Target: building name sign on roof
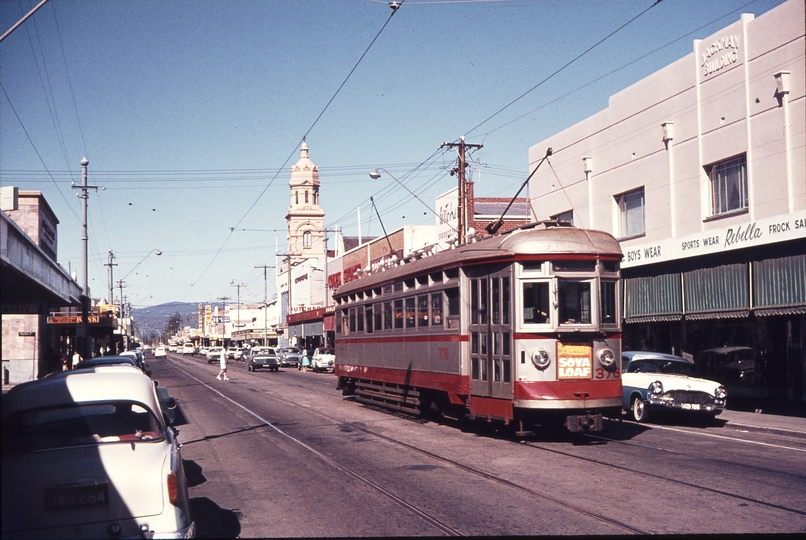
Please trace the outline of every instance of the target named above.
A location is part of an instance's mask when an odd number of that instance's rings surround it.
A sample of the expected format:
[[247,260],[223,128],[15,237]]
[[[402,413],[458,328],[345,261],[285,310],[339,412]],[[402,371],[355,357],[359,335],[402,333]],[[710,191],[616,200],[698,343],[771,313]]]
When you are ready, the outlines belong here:
[[740,35],[728,35],[721,38],[712,43],[702,54],[702,59],[701,66],[703,69],[703,76],[707,76],[737,62],[740,39]]

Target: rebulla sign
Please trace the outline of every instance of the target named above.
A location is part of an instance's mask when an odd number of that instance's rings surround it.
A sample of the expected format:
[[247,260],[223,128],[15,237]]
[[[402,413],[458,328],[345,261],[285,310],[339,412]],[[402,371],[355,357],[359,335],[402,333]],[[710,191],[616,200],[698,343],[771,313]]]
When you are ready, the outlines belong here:
[[626,268],[722,252],[798,239],[806,239],[806,210],[758,220],[753,220],[723,228],[710,230],[684,237],[666,239],[650,243],[622,246],[624,257],[620,267]]

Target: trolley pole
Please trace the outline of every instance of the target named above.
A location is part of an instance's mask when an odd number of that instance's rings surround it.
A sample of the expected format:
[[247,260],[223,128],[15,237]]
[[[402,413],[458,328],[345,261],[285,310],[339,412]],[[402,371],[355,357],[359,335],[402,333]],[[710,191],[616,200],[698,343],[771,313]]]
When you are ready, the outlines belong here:
[[466,183],[465,179],[466,159],[466,153],[467,149],[479,149],[484,146],[480,144],[469,144],[465,143],[464,136],[460,136],[460,143],[445,143],[444,141],[440,147],[458,148],[459,164],[450,174],[457,174],[458,180],[458,244],[464,244],[466,239],[466,224],[469,220],[467,216]]

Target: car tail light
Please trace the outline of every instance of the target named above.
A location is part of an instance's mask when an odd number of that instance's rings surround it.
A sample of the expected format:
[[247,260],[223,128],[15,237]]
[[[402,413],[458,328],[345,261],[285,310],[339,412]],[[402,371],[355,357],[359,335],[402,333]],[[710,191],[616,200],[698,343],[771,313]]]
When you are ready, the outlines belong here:
[[172,504],[176,505],[178,501],[178,497],[179,493],[176,474],[172,472],[167,475],[167,484],[168,490],[169,500]]

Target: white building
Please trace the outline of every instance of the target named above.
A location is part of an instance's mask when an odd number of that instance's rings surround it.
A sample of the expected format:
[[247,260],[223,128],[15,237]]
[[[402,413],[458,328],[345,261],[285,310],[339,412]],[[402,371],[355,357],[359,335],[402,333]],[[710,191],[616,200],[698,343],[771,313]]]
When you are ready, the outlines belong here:
[[701,375],[725,381],[731,396],[777,397],[799,402],[806,400],[806,135],[804,11],[804,0],[791,0],[760,16],[746,15],[715,34],[694,41],[692,53],[612,96],[606,109],[529,148],[530,170],[552,147],[551,168],[541,168],[531,182],[532,203],[540,220],[570,212],[576,226],[609,231],[622,241],[624,347],[671,352],[692,358]]

